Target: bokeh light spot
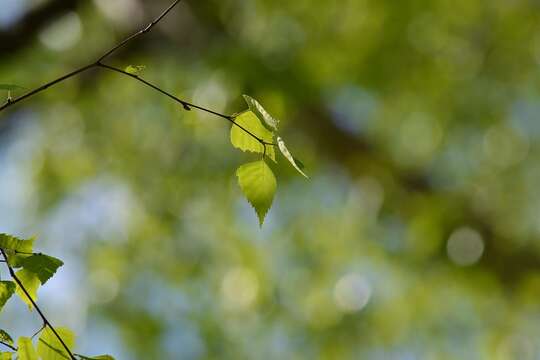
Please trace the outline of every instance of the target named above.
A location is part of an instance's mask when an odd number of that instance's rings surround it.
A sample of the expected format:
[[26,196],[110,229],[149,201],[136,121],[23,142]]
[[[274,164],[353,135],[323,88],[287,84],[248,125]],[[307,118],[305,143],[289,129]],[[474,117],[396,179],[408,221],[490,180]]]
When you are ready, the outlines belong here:
[[447,244],[447,253],[451,261],[460,266],[467,266],[476,263],[481,257],[484,251],[484,243],[480,234],[473,229],[467,227],[463,227],[454,231],[449,238]]
[[223,305],[228,309],[234,311],[245,310],[251,306],[255,301],[258,293],[259,283],[256,275],[252,270],[245,268],[235,268],[228,271],[222,280],[221,289]]
[[343,312],[355,312],[360,310],[366,306],[371,296],[372,291],[369,282],[362,276],[358,274],[350,273],[339,279],[334,289],[334,297],[337,305]]
[[57,51],[62,51],[72,47],[80,40],[82,33],[82,27],[80,19],[76,13],[70,12],[44,29],[39,35],[39,40],[49,49]]

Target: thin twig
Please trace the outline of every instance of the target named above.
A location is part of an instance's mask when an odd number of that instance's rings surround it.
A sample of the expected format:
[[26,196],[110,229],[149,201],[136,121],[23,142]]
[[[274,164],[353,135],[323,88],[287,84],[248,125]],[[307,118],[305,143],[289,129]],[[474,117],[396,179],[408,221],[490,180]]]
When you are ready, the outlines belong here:
[[56,79],[37,88],[21,96],[14,98],[10,98],[4,105],[0,106],[0,111],[1,111],[19,102],[40,92],[58,83],[70,78],[98,65],[94,63],[91,64],[87,65],[73,71]]
[[120,43],[112,48],[99,58],[96,62],[98,64],[113,53],[126,44],[130,41],[139,36],[150,31],[152,27],[156,25],[163,18],[182,0],[176,0],[154,20],[142,29],[128,37]]
[[39,87],[17,98],[10,98],[5,104],[0,107],[0,111],[42,91],[56,84],[81,73],[96,66],[103,60],[135,38],[147,32],[171,11],[181,0],[175,0],[172,4],[155,19],[142,29],[133,34],[109,50],[96,61],[71,72],[54,80]]
[[40,316],[45,325],[50,328],[53,333],[67,352],[72,360],[76,360],[76,359],[71,351],[57,332],[55,328],[51,324],[44,314],[38,306],[20,280],[16,275],[14,270],[8,262],[8,258],[6,254],[4,249],[0,248],[0,252],[4,259],[8,268],[10,274],[13,279],[21,289],[25,295],[34,307]]
[[130,77],[148,86],[179,103],[185,108],[186,106],[189,108],[195,108],[200,110],[217,116],[225,119],[241,129],[259,142],[264,145],[275,145],[265,141],[235,121],[233,116],[220,113],[186,101],[179,98],[151,83],[145,80],[139,76],[134,74],[129,73],[121,69],[101,63],[98,66]]
[[225,119],[241,129],[255,139],[265,147],[268,145],[275,145],[274,143],[268,142],[257,136],[250,131],[235,122],[234,116],[222,114],[218,112],[184,101],[141,78],[134,74],[131,74],[115,67],[104,64],[103,61],[119,49],[124,46],[129,42],[139,36],[148,32],[168,14],[181,0],[176,0],[168,7],[155,19],[143,28],[125,39],[106,52],[96,61],[73,71],[35,89],[19,97],[15,98],[8,97],[7,101],[4,105],[0,106],[0,111],[5,109],[50,87],[58,83],[80,74],[88,70],[96,67],[100,67],[115,71],[131,77],[137,80],[180,103],[186,111],[195,108]]

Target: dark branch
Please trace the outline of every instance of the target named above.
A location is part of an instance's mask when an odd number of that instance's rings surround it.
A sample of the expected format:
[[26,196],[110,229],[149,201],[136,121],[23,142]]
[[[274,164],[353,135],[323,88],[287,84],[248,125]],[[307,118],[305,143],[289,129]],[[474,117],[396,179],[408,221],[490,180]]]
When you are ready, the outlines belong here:
[[130,77],[148,86],[179,103],[185,108],[183,109],[195,108],[200,110],[217,116],[225,119],[241,129],[259,142],[264,145],[275,145],[272,143],[266,142],[261,138],[251,132],[244,127],[235,122],[233,116],[227,115],[205,108],[201,106],[190,103],[179,98],[151,83],[134,74],[132,74],[118,68],[101,63],[99,63],[98,66]]
[[0,344],[5,346],[9,348],[14,351],[17,351],[17,348],[3,341],[0,341]]
[[5,104],[0,107],[0,111],[1,111],[10,106],[16,103],[34,95],[58,83],[70,78],[83,72],[91,68],[96,66],[96,64],[91,64],[80,68],[58,78],[35,89],[19,97],[12,99],[8,100]]
[[165,10],[154,20],[142,29],[135,33],[130,36],[112,48],[99,58],[96,63],[99,63],[130,41],[139,36],[150,31],[152,27],[156,25],[163,18],[182,0],[176,0]]
[[267,142],[242,126],[236,123],[233,116],[227,115],[184,101],[134,74],[129,73],[118,68],[104,64],[105,63],[101,62],[132,40],[141,35],[148,32],[166,16],[181,0],[176,0],[156,18],[142,29],[133,34],[106,52],[96,61],[73,71],[41,86],[17,98],[9,99],[4,105],[0,106],[0,112],[5,109],[50,87],[54,85],[86,71],[92,68],[99,67],[114,71],[137,80],[181,104],[185,110],[189,110],[193,108],[206,112],[225,119],[241,129],[262,144],[266,154],[266,145],[276,145],[273,143]]
[[16,275],[14,270],[8,262],[8,258],[6,254],[4,249],[0,248],[0,252],[2,255],[8,268],[10,274],[13,279],[21,289],[25,295],[34,307],[40,316],[44,324],[51,329],[55,336],[69,355],[72,360],[76,360],[76,358],[52,325],[38,306],[20,280]]

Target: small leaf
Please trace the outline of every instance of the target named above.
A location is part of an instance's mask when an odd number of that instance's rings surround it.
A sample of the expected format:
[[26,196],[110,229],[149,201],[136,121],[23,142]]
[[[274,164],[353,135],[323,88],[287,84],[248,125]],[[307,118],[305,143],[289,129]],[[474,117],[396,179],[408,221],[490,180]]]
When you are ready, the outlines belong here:
[[147,67],[143,65],[128,65],[125,69],[124,71],[130,74],[135,75],[142,71]]
[[[34,301],[34,303],[37,299],[37,291],[39,287],[40,283],[38,276],[34,273],[26,269],[21,269],[15,274],[22,284],[23,286]],[[19,296],[28,306],[31,311],[33,307],[32,302],[28,298],[24,291],[17,285],[16,292]]]
[[277,127],[279,122],[278,120],[273,118],[262,106],[258,101],[254,99],[247,95],[243,95],[244,98],[249,108],[263,123],[269,130],[273,131],[277,131]]
[[[1,310],[7,301],[13,294],[15,292],[16,286],[14,282],[10,281],[0,281],[0,310]],[[2,330],[0,330],[0,340],[3,339],[3,334],[7,335],[8,338],[10,336]]]
[[[41,334],[38,342],[37,351],[42,360],[61,360],[70,359],[69,355],[61,343],[53,332],[49,327],[46,327]],[[67,328],[61,327],[56,327],[55,329],[58,334],[66,345],[72,352],[75,345],[75,336],[72,331]]]
[[63,265],[62,261],[56,258],[47,255],[41,254],[34,254],[22,260],[22,267],[36,274],[41,282],[42,285],[46,283],[48,279],[52,277],[59,267]]
[[277,185],[275,176],[270,168],[263,159],[258,161],[252,162],[243,165],[238,168],[236,173],[240,187],[248,200],[255,210],[258,216],[260,227],[263,224],[265,216],[273,201]]
[[10,345],[14,345],[13,340],[9,334],[5,331],[1,329],[0,330],[0,341],[1,341]]
[[18,267],[22,266],[21,263],[24,258],[29,256],[32,254],[34,238],[24,240],[18,238],[14,236],[2,233],[0,236],[0,248],[4,249],[8,255],[8,259],[9,263],[12,267]]
[[12,91],[24,89],[23,87],[17,85],[11,84],[0,84],[0,90],[3,90]]
[[18,340],[18,349],[17,353],[18,357],[19,360],[38,360],[38,356],[32,342],[32,339],[27,337],[20,337]]
[[308,178],[308,176],[302,171],[303,165],[301,162],[297,164],[297,160],[292,156],[281,137],[278,136],[276,140],[277,140],[278,146],[280,150],[284,157],[288,159],[288,160],[293,166],[297,171],[305,177]]
[[110,355],[102,355],[94,356],[90,357],[78,354],[77,355],[75,355],[84,360],[116,360]]
[[[247,130],[254,135],[266,142],[272,143],[273,139],[273,133],[264,127],[254,113],[248,110],[236,115],[234,119],[235,123],[240,126],[232,125],[230,136],[231,142],[233,146],[243,151],[247,151],[259,153],[264,153],[264,146],[259,141],[242,129],[243,128]],[[266,145],[266,155],[275,161],[275,153],[274,146],[270,145]]]

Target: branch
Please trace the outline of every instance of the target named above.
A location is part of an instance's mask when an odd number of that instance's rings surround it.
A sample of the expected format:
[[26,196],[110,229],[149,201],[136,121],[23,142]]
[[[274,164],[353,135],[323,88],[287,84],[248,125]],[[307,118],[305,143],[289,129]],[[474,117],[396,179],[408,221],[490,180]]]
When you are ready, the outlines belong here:
[[98,65],[94,63],[80,68],[58,78],[35,89],[19,97],[11,99],[8,99],[6,103],[0,107],[0,111],[1,111],[10,106],[16,103],[34,95],[58,83],[70,78]]
[[150,31],[153,26],[154,26],[172,10],[181,0],[175,0],[170,6],[159,15],[156,19],[151,22],[145,27],[127,38],[117,45],[112,48],[99,58],[96,63],[99,63],[123,46],[133,39],[141,35]]
[[172,10],[181,0],[175,0],[169,7],[154,20],[142,29],[128,37],[120,43],[109,50],[96,61],[71,72],[58,78],[35,89],[19,97],[13,99],[9,99],[5,104],[0,107],[0,111],[1,111],[16,103],[36,94],[54,85],[99,65],[101,61],[106,58],[133,39],[147,32]]
[[8,262],[8,258],[6,254],[4,249],[0,248],[0,252],[2,255],[8,268],[10,274],[13,279],[22,290],[27,298],[32,304],[40,316],[44,324],[49,327],[59,341],[67,352],[72,360],[77,360],[73,354],[62,339],[46,317],[23,285],[19,278],[16,275],[14,270]]
[[119,49],[124,46],[129,42],[139,36],[148,32],[168,14],[181,0],[176,0],[155,19],[143,28],[125,39],[107,51],[96,61],[73,71],[41,86],[23,95],[13,99],[9,98],[5,104],[0,107],[0,112],[7,108],[48,88],[54,85],[84,72],[90,69],[98,67],[117,72],[137,80],[181,104],[185,110],[190,110],[193,108],[209,113],[227,120],[248,134],[262,144],[266,154],[266,145],[276,145],[273,143],[267,142],[242,126],[235,122],[234,117],[230,115],[226,115],[183,100],[173,95],[168,92],[134,74],[129,73],[120,69],[103,63],[103,61]]
[[143,79],[136,74],[132,74],[118,68],[101,63],[97,65],[102,68],[110,70],[130,77],[148,86],[179,103],[183,106],[185,110],[189,110],[193,108],[209,113],[227,120],[244,131],[255,139],[260,143],[264,145],[276,145],[273,143],[267,142],[242,126],[234,121],[234,117],[230,115],[226,115],[188,102],[177,97],[153,84]]
[[3,341],[0,341],[0,344],[5,346],[9,348],[14,351],[17,351],[17,347],[11,345]]

